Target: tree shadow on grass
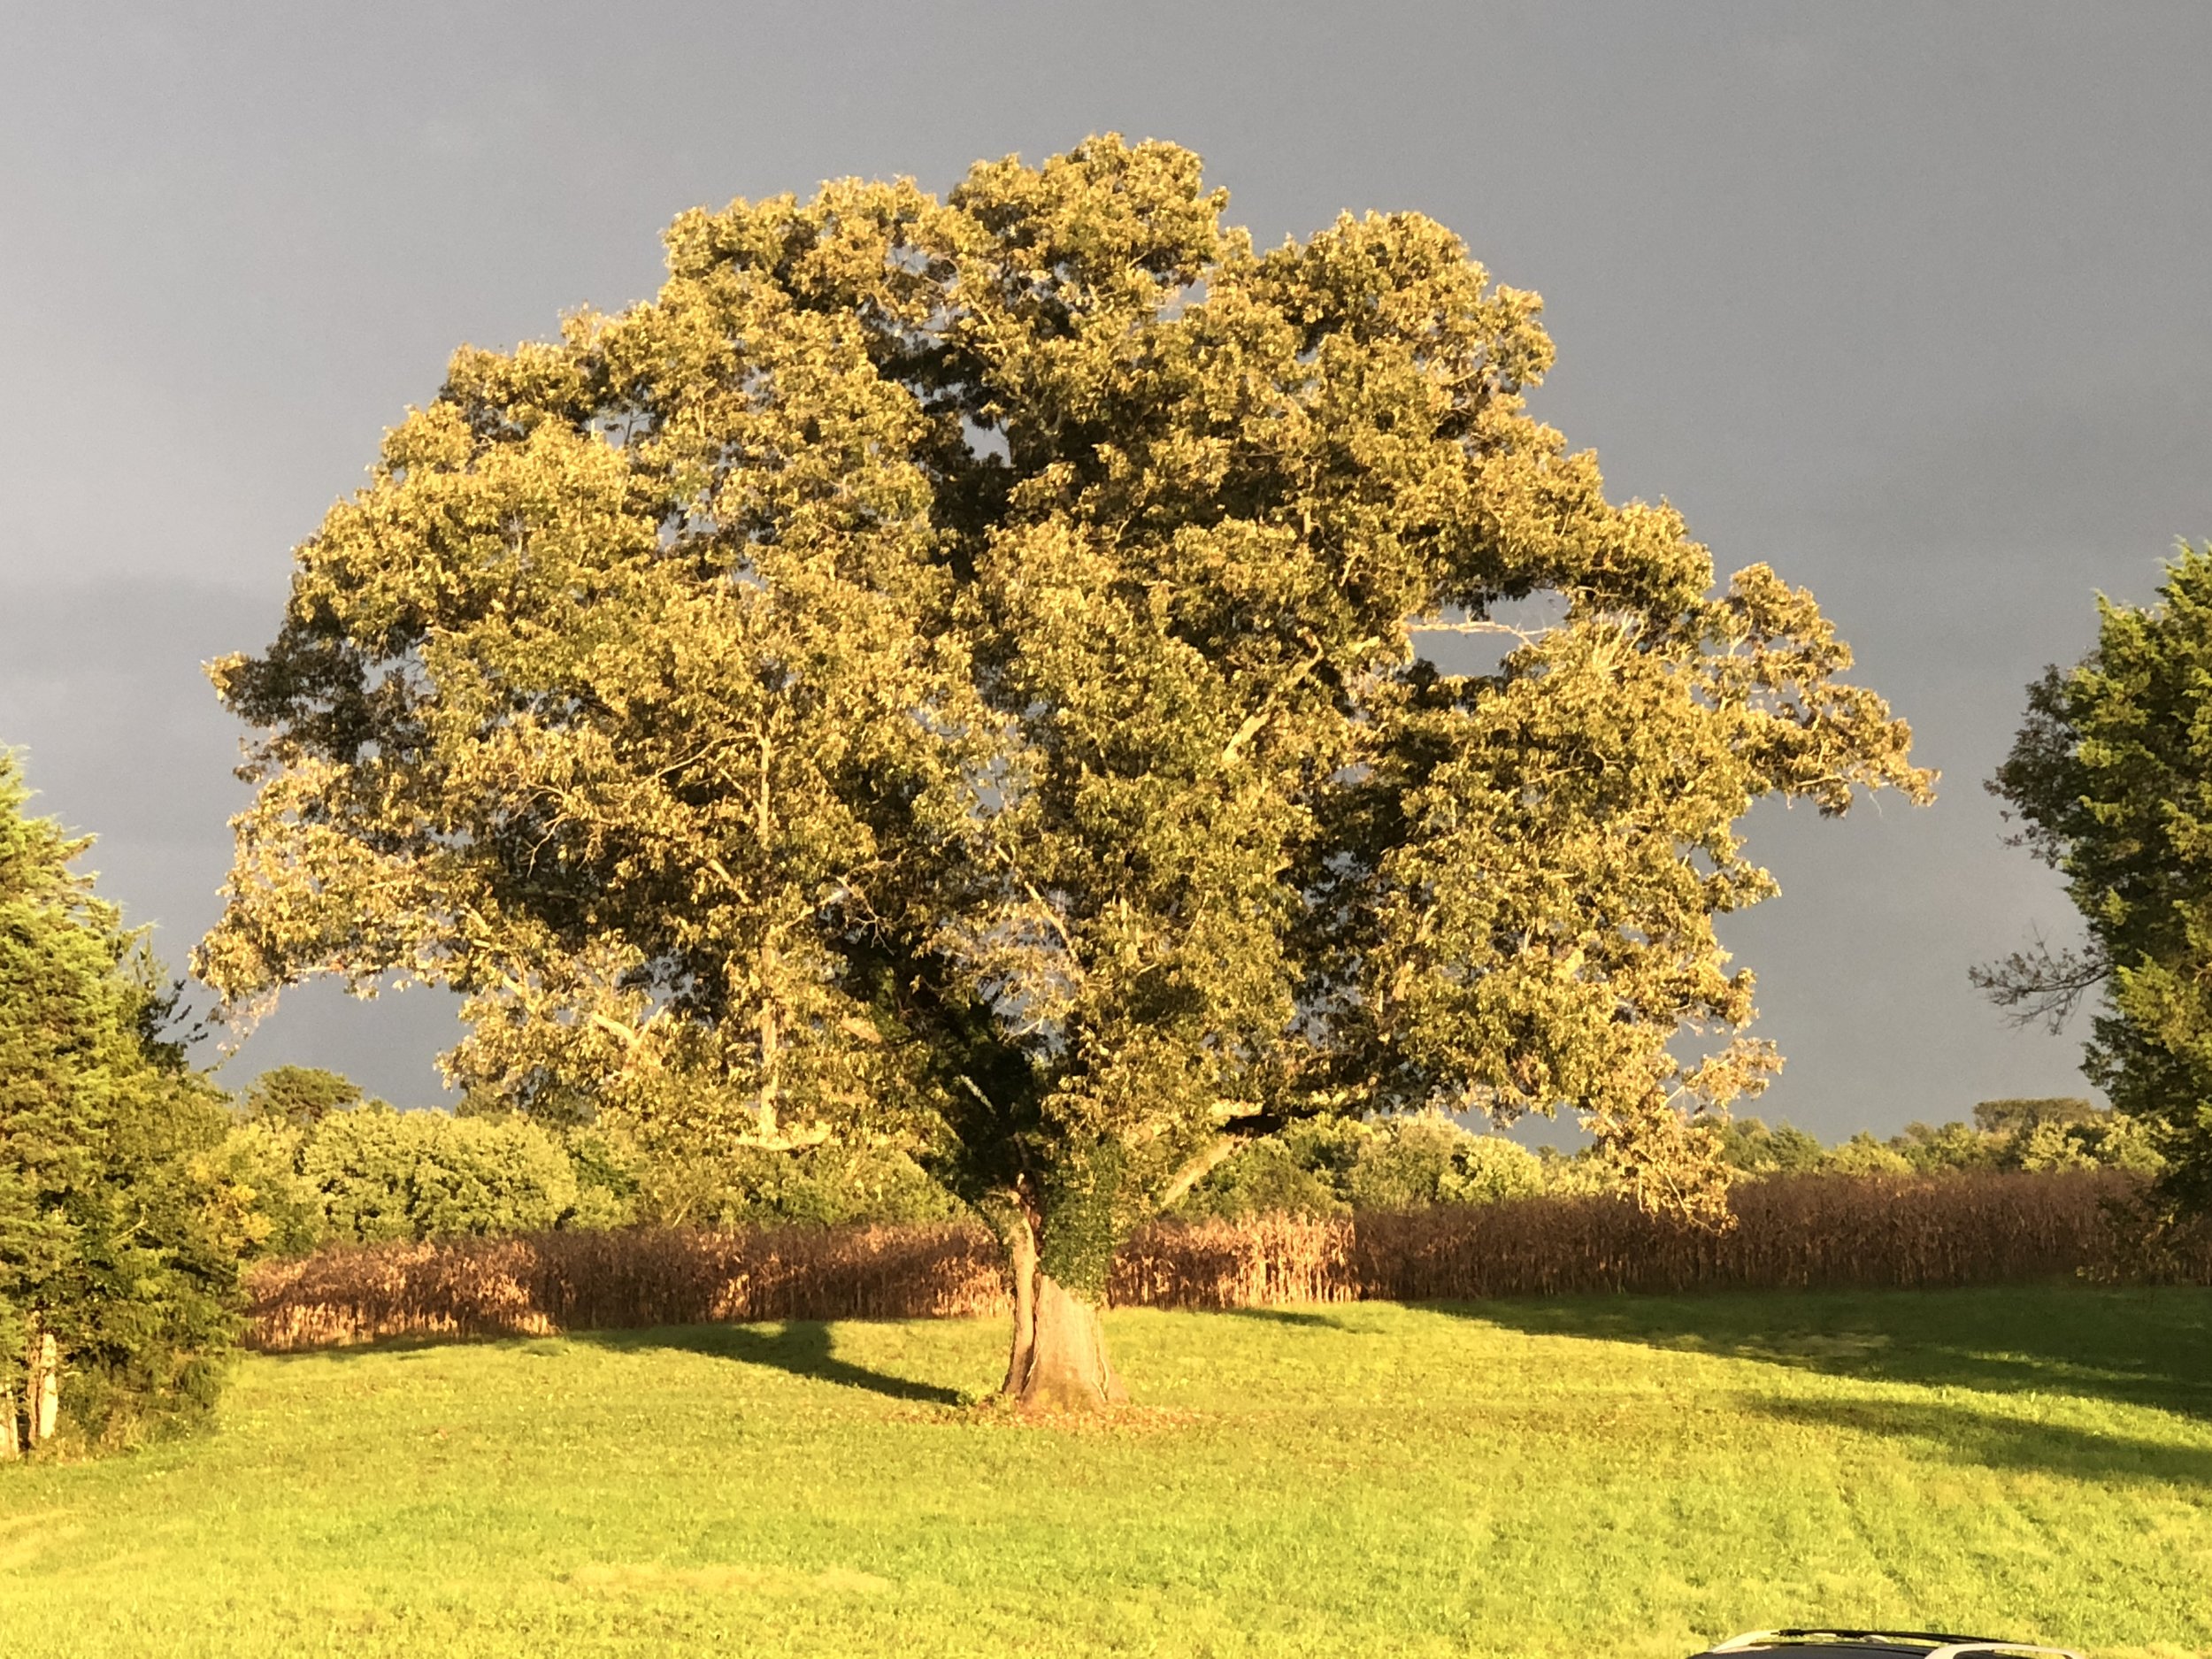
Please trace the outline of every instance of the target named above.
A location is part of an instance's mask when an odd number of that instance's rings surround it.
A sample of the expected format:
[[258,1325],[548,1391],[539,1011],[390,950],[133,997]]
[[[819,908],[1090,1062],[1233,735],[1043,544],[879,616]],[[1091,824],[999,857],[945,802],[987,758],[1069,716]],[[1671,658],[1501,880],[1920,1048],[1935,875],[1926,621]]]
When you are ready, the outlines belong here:
[[1774,1420],[1831,1432],[1843,1431],[1902,1441],[1965,1467],[2033,1471],[2104,1483],[2156,1483],[2200,1487],[2212,1483],[2212,1448],[2193,1447],[2012,1417],[1950,1402],[1911,1402],[1773,1397],[1753,1403],[1752,1409]]
[[1240,1307],[1214,1310],[1233,1317],[1279,1324],[1306,1328],[1323,1328],[1340,1331],[1349,1329],[1336,1315],[1311,1310],[1276,1307]]
[[2040,1286],[1924,1291],[1714,1293],[1690,1297],[1596,1296],[1436,1305],[1438,1310],[1533,1334],[1620,1341],[1752,1360],[1825,1374],[1999,1393],[2041,1393],[2155,1408],[2212,1422],[2212,1290],[2193,1287],[2128,1288]]
[[722,1324],[634,1330],[606,1330],[572,1333],[568,1340],[614,1350],[672,1349],[772,1368],[795,1376],[864,1390],[895,1400],[958,1406],[966,1398],[956,1389],[858,1365],[835,1356],[831,1327],[823,1322],[793,1320],[775,1325]]

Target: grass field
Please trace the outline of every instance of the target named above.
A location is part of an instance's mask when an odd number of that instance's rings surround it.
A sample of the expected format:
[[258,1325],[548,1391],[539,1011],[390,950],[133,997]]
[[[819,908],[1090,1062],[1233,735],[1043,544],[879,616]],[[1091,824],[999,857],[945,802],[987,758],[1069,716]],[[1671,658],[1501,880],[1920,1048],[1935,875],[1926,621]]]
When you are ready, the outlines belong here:
[[2070,1641],[2100,1655],[2212,1655],[2212,1292],[2056,1289],[1577,1300],[1448,1308],[1370,1304],[1266,1313],[1116,1312],[1110,1338],[1142,1406],[1111,1428],[1034,1426],[972,1408],[1002,1363],[996,1321],[730,1326],[247,1359],[212,1436],[100,1463],[0,1472],[0,1653],[38,1655],[1465,1655],[1679,1659],[1704,1639],[1758,1624],[1820,1619],[1978,1627]]

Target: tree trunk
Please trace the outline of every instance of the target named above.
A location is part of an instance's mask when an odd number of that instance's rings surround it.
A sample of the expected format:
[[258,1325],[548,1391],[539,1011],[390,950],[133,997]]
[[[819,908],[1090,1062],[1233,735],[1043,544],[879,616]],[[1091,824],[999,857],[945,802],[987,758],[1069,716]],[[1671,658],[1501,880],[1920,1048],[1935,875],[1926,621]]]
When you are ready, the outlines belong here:
[[28,1374],[26,1388],[27,1443],[33,1448],[53,1434],[58,1420],[58,1356],[56,1338],[42,1331],[40,1321],[34,1315],[29,1332]]
[[1127,1394],[1107,1354],[1098,1305],[1040,1271],[1036,1277],[1033,1344],[1026,1376],[1015,1397],[1025,1410],[1087,1411],[1126,1402]]
[[1010,1258],[1013,1305],[1010,1363],[1001,1394],[1018,1398],[1028,1379],[1035,1347],[1036,1284],[1038,1274],[1038,1256],[1034,1231],[1025,1216],[1017,1211],[1004,1235]]
[[1025,1219],[1019,1219],[1008,1238],[1013,1279],[1014,1315],[1009,1369],[1002,1392],[1025,1411],[1087,1412],[1125,1402],[1128,1393],[1113,1368],[1105,1347],[1099,1302],[1055,1280],[1041,1270],[1034,1231]]

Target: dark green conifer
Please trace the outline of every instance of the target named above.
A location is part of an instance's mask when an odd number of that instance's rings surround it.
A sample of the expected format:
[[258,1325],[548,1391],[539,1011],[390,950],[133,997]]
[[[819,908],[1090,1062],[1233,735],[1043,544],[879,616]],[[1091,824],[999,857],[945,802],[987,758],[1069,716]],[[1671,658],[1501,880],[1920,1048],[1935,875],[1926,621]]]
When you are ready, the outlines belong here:
[[[220,1141],[228,1119],[221,1096],[187,1065],[184,1043],[169,1037],[177,1008],[142,939],[71,865],[90,843],[23,810],[27,795],[17,757],[0,749],[0,1446],[36,1443],[56,1433],[88,1443],[113,1442],[208,1408],[236,1330],[237,1234],[230,1198],[204,1155]],[[50,1356],[57,1386],[42,1409]]]

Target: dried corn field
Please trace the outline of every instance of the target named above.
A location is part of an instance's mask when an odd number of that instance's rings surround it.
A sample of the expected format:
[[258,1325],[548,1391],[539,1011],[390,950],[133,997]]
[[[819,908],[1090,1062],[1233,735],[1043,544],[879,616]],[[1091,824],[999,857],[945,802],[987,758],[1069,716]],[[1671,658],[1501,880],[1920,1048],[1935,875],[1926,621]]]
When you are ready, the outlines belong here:
[[[1724,1234],[1681,1228],[1608,1197],[1546,1197],[1486,1206],[1317,1219],[1271,1216],[1244,1222],[1156,1223],[1142,1230],[1118,1258],[1110,1294],[1117,1305],[1224,1308],[1369,1300],[1464,1300],[1578,1293],[1955,1286],[2126,1275],[2128,1254],[2106,1210],[2131,1190],[2127,1179],[2104,1171],[1905,1179],[1809,1177],[1747,1183],[1734,1195],[1739,1225]],[[250,1345],[272,1352],[340,1346],[390,1338],[448,1339],[732,1321],[963,1317],[1002,1311],[1006,1301],[995,1242],[979,1226],[787,1228],[729,1233],[649,1228],[333,1248],[300,1260],[259,1263],[250,1274]],[[2212,1283],[2212,1251],[2184,1263],[2185,1277]]]

